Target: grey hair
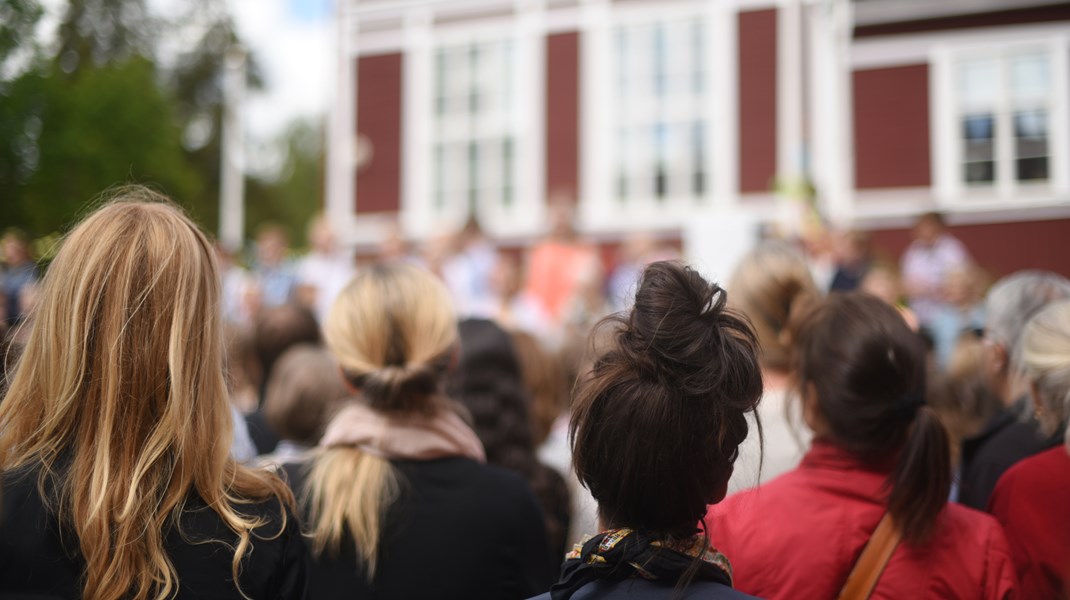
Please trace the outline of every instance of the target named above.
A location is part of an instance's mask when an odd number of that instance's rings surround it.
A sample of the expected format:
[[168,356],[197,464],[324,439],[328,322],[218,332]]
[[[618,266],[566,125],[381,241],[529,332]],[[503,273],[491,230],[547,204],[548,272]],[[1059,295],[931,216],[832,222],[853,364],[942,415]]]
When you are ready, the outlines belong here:
[[[1044,432],[1050,435],[1059,429],[1070,418],[1070,301],[1062,301],[1050,305],[1038,313],[1026,326],[1022,338],[1022,370],[1035,387],[1035,401],[1041,406],[1036,415]],[[1070,449],[1070,436],[1065,441]]]
[[1002,345],[1008,354],[1012,371],[1021,372],[1021,345],[1024,329],[1029,320],[1051,302],[1070,298],[1070,280],[1060,275],[1048,271],[1031,270],[1017,272],[998,281],[987,294],[985,306],[985,337]]

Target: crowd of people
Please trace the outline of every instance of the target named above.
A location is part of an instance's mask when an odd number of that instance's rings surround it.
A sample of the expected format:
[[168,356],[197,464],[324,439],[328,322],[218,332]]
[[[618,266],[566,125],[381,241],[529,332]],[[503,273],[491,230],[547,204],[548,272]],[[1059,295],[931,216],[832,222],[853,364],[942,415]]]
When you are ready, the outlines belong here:
[[680,261],[679,247],[653,237],[634,237],[612,253],[577,236],[568,206],[553,206],[549,235],[526,250],[499,247],[474,222],[416,252],[392,235],[377,256],[347,256],[322,217],[309,224],[309,254],[293,259],[284,229],[263,227],[248,262],[221,250],[166,198],[143,188],[127,188],[72,229],[45,270],[36,266],[27,238],[13,231],[3,237],[4,270],[0,278],[0,598],[459,598],[577,600],[600,598],[1070,598],[1070,436],[1070,281],[1052,272],[1023,271],[989,282],[937,213],[922,216],[900,261],[878,255],[864,232],[832,233],[804,242],[758,240],[722,287]]

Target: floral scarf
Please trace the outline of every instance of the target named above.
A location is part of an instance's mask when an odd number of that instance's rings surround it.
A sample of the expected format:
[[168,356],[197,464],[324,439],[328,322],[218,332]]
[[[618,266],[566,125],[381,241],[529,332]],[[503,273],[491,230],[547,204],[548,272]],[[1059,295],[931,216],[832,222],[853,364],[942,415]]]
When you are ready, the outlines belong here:
[[627,528],[606,531],[577,544],[566,557],[560,580],[551,589],[551,600],[568,600],[575,592],[588,583],[598,580],[618,581],[631,578],[665,581],[674,585],[695,563],[696,559],[700,561],[695,576],[696,580],[713,581],[732,586],[732,570],[728,559],[709,544],[708,538],[697,534],[689,538],[675,542],[659,540]]

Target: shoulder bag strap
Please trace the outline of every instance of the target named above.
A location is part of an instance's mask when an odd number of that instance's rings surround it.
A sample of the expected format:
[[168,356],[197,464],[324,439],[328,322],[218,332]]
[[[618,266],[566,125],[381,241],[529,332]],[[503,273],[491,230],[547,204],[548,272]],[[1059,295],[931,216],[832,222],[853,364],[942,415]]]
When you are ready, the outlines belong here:
[[901,540],[901,533],[893,522],[890,514],[886,513],[870,538],[848,577],[846,582],[839,595],[839,600],[864,600],[869,598],[884,569]]

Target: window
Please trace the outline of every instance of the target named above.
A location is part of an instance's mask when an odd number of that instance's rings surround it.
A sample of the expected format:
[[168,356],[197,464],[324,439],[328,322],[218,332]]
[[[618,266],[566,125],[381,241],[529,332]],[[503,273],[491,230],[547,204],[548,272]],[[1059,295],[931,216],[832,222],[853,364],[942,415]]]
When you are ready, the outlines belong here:
[[612,125],[615,134],[613,175],[615,182],[615,200],[622,207],[645,203],[664,204],[670,201],[702,201],[708,187],[707,148],[707,82],[705,54],[706,34],[704,21],[696,19],[677,19],[647,23],[618,25],[614,30],[615,96],[619,99]]
[[440,213],[478,214],[484,205],[509,206],[514,200],[513,175],[515,133],[512,126],[512,100],[511,71],[513,48],[510,40],[444,46],[435,52],[434,75],[432,141],[433,211]]
[[472,215],[488,233],[497,236],[532,235],[538,231],[544,211],[543,192],[543,38],[520,17],[483,22],[477,27],[467,23],[431,27],[430,18],[410,25],[405,53],[403,200],[400,216],[405,229],[413,235],[427,238],[459,228]]
[[604,1],[592,1],[582,33],[583,57],[581,88],[582,116],[582,174],[579,201],[581,225],[589,231],[620,232],[682,227],[699,212],[731,207],[738,199],[737,46],[737,14],[729,2],[625,3]]
[[985,198],[1020,199],[1056,192],[1066,192],[1067,132],[1056,124],[1064,123],[1067,116],[1066,77],[1066,41],[1058,40],[980,45],[946,51],[934,58],[935,88],[937,92],[936,119],[937,145],[936,180],[946,199],[982,203]]

